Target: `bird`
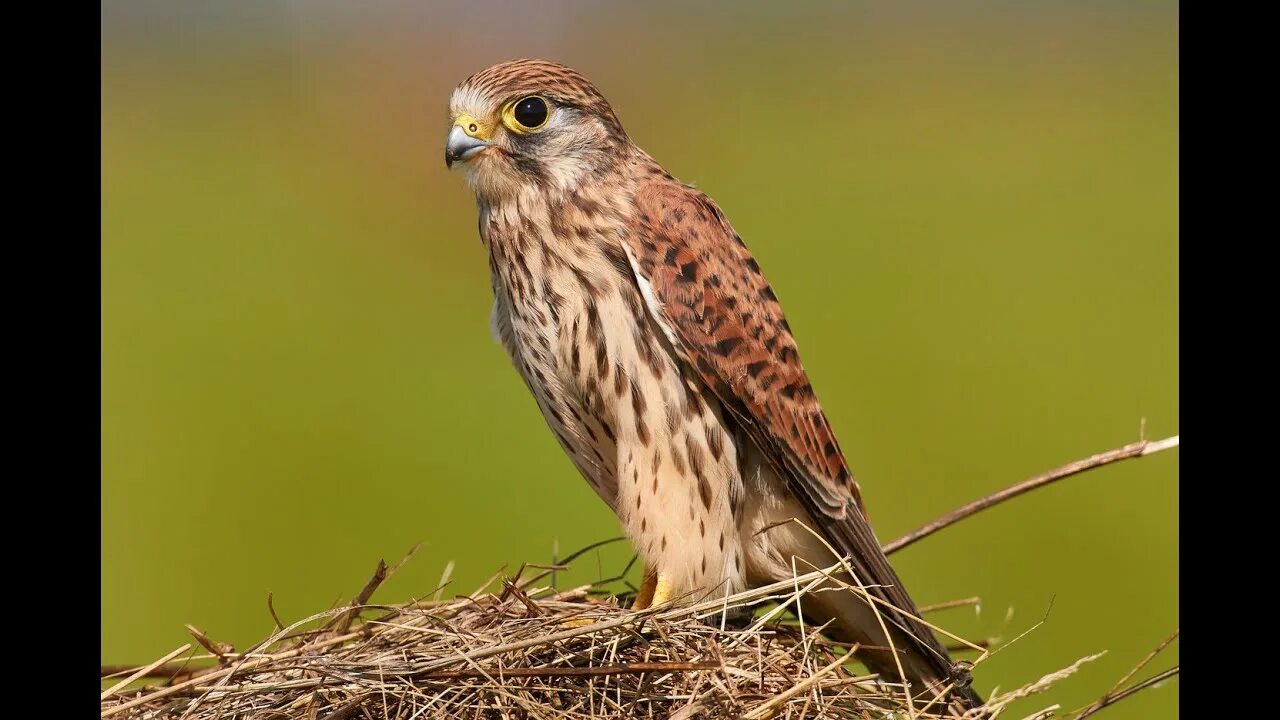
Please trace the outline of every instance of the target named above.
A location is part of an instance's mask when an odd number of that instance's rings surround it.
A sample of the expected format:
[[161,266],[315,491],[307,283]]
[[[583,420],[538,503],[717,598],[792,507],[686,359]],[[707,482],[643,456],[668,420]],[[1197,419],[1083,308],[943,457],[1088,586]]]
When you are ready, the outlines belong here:
[[462,167],[477,204],[479,235],[487,251],[493,297],[490,325],[563,450],[596,494],[612,509],[643,560],[646,572],[632,609],[640,610],[690,598],[716,598],[845,561],[844,590],[815,593],[804,600],[805,616],[833,622],[833,634],[857,647],[857,658],[887,681],[907,683],[914,706],[943,706],[956,713],[983,706],[961,662],[954,664],[892,569],[868,521],[859,489],[803,366],[778,297],[746,245],[712,197],[678,180],[631,140],[607,99],[582,73],[553,61],[527,58],[496,63],[464,79],[450,94],[446,168]]

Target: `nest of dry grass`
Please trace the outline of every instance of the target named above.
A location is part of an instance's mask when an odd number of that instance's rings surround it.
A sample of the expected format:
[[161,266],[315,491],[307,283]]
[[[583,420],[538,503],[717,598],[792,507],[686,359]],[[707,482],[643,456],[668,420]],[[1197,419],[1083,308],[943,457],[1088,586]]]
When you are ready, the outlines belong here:
[[[496,577],[477,592],[450,600],[420,601],[396,606],[370,605],[367,600],[389,572],[380,562],[378,571],[351,604],[283,627],[247,652],[234,653],[187,626],[206,653],[173,662],[191,648],[184,647],[146,667],[105,671],[101,709],[102,718],[143,718],[313,720],[443,718],[870,718],[943,718],[943,709],[909,702],[902,687],[863,673],[846,646],[831,641],[788,612],[837,567],[719,600],[633,612],[592,584],[560,592],[546,584],[551,567],[525,579]],[[1074,671],[1079,663],[1017,690],[993,697],[973,718],[1000,716],[1011,702],[1040,691]],[[972,644],[979,665],[988,653]]]
[[[826,639],[819,628],[803,625],[793,612],[817,586],[835,581],[840,591],[866,593],[834,578],[840,564],[719,600],[700,603],[695,597],[670,606],[635,613],[605,588],[620,577],[560,592],[548,578],[565,566],[525,566],[511,578],[497,575],[476,592],[450,600],[435,599],[391,606],[368,603],[390,571],[381,561],[375,574],[349,605],[285,626],[271,610],[278,631],[240,654],[187,626],[206,654],[189,653],[190,643],[143,667],[102,668],[101,717],[114,719],[413,720],[420,718],[745,718],[938,718],[943,711],[911,701],[902,687],[860,672],[847,647]],[[1115,462],[1143,457],[1178,445],[1177,435],[1158,441],[1140,441],[1067,464],[974,501],[884,546],[888,554],[987,508],[1067,477]],[[1178,665],[1136,682],[1129,682],[1179,636],[1176,630],[1095,702],[1068,715],[1079,720],[1178,675]],[[1041,692],[1101,654],[1083,658],[1013,691],[991,694],[985,707],[969,712],[968,720],[1000,717],[1013,703]],[[975,651],[974,667],[990,655],[985,645],[970,643],[934,627],[960,645],[953,652]],[[1059,708],[1054,704],[1026,717],[1040,720]]]

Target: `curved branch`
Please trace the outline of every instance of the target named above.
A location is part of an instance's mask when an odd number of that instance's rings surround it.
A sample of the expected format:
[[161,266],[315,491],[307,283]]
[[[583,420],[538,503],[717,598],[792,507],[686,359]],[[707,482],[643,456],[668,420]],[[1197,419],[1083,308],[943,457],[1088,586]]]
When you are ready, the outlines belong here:
[[1179,435],[1156,441],[1141,441],[1070,463],[1023,481],[954,510],[923,526],[884,545],[882,549],[888,555],[914,543],[976,513],[1035,489],[1073,475],[1119,461],[1141,457],[1179,446]]

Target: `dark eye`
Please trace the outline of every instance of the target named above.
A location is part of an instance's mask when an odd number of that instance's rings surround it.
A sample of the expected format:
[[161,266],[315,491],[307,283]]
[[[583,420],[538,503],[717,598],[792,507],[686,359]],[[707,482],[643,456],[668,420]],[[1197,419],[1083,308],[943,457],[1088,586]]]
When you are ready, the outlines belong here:
[[514,107],[513,114],[516,121],[526,129],[535,129],[541,127],[548,119],[548,108],[546,103],[541,97],[531,96],[520,100]]

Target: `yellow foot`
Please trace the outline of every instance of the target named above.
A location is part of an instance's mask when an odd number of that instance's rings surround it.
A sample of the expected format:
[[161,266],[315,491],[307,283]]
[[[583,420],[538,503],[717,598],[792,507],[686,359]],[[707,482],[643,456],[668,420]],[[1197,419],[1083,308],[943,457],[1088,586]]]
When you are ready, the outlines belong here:
[[632,608],[635,611],[645,610],[669,602],[675,595],[674,585],[667,579],[655,571],[650,570],[645,573],[644,580]]
[[676,594],[673,584],[660,575],[657,580],[651,603],[652,606],[659,606],[668,602],[674,598]]

